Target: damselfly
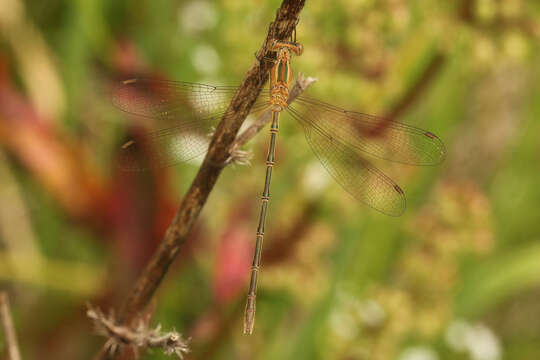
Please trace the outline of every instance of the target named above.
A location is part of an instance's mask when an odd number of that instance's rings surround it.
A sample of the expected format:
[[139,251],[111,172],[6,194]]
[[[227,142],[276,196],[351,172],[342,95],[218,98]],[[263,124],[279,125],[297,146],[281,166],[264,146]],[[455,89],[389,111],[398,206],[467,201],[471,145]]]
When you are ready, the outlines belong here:
[[[278,53],[270,74],[270,90],[266,93],[262,93],[251,109],[252,114],[266,109],[271,111],[270,140],[266,162],[266,175],[251,272],[251,277],[244,318],[244,333],[251,334],[254,326],[256,293],[267,208],[270,197],[270,181],[275,158],[275,144],[281,111],[285,110],[302,126],[307,141],[318,158],[334,179],[356,199],[387,215],[400,216],[405,208],[405,197],[400,187],[366,160],[365,155],[406,164],[431,165],[440,163],[445,155],[444,145],[439,138],[429,131],[374,116],[347,110],[301,95],[291,104],[287,104],[291,74],[290,62],[292,54],[301,55],[303,46],[295,41],[272,41],[271,50]],[[208,147],[204,138],[224,115],[229,103],[237,88],[216,86],[193,83],[140,79],[131,79],[124,82],[113,91],[113,103],[126,112],[157,120],[161,129],[148,134],[140,140],[127,142],[122,148],[124,166],[133,170],[167,166],[192,159],[204,153]]]

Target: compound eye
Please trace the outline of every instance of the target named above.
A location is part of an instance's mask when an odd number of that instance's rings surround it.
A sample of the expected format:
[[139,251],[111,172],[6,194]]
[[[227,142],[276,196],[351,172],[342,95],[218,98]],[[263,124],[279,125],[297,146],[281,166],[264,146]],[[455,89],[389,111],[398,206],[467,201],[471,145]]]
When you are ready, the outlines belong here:
[[273,39],[270,44],[270,47],[271,51],[276,51],[277,49],[278,40],[277,39]]

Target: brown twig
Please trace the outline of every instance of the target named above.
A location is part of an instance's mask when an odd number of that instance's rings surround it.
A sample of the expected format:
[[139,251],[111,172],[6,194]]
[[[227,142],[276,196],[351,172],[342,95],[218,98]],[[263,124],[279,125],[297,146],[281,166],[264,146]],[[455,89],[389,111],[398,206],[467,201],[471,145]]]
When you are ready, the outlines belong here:
[[170,355],[175,354],[179,359],[183,359],[184,355],[189,352],[188,343],[178,332],[174,331],[165,333],[161,331],[161,326],[159,325],[155,328],[149,327],[146,321],[141,320],[135,328],[117,325],[115,318],[113,314],[107,316],[98,308],[88,305],[87,316],[93,320],[97,334],[107,338],[106,347],[111,354],[115,352],[120,348],[128,346],[133,348],[134,353],[138,354],[140,350],[151,349],[157,348],[162,349],[165,354]]
[[15,330],[11,316],[8,297],[7,292],[1,290],[0,295],[0,320],[1,320],[5,338],[8,352],[8,360],[21,360],[20,350],[19,349]]
[[[138,315],[149,302],[160,284],[168,269],[188,237],[192,228],[221,172],[230,156],[231,148],[239,129],[257,98],[267,78],[272,63],[263,61],[256,61],[248,71],[239,89],[233,98],[211,141],[207,154],[191,186],[183,199],[179,209],[155,253],[139,278],[124,305],[119,317],[120,323],[131,325]],[[289,38],[297,24],[299,14],[303,7],[305,0],[283,0],[274,20],[269,27],[268,33],[262,47],[258,53],[260,59],[269,55],[268,45],[272,39],[283,40]],[[102,351],[102,358],[115,358]]]

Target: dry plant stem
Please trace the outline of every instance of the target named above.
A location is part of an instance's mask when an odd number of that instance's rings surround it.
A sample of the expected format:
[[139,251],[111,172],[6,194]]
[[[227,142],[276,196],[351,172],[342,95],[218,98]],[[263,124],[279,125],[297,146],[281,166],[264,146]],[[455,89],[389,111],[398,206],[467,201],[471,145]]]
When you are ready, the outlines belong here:
[[[137,281],[121,311],[119,321],[130,326],[151,299],[166,273],[169,267],[189,235],[192,227],[198,216],[230,155],[232,145],[237,135],[239,129],[260,93],[272,64],[266,61],[256,61],[248,71],[239,89],[233,98],[224,117],[219,124],[212,139],[206,156],[190,188],[184,197],[177,213],[155,253]],[[271,55],[268,50],[271,39],[285,40],[290,37],[298,21],[299,14],[303,7],[305,0],[284,0],[278,10],[274,21],[270,24],[268,33],[262,47],[258,53],[260,58]],[[109,360],[115,356],[108,356]],[[101,354],[106,355],[102,350]]]
[[87,316],[93,320],[95,329],[98,334],[107,338],[106,346],[110,352],[114,352],[118,349],[128,346],[132,347],[136,354],[141,350],[152,349],[157,348],[162,349],[165,354],[174,354],[181,359],[189,352],[188,342],[180,334],[175,331],[169,332],[162,332],[159,325],[153,329],[148,326],[142,319],[134,329],[130,327],[117,325],[114,317],[112,314],[108,316],[102,313],[100,309],[88,305]]
[[6,343],[8,352],[8,360],[21,360],[20,351],[18,345],[15,331],[11,315],[7,293],[4,291],[0,291],[0,316],[1,320]]

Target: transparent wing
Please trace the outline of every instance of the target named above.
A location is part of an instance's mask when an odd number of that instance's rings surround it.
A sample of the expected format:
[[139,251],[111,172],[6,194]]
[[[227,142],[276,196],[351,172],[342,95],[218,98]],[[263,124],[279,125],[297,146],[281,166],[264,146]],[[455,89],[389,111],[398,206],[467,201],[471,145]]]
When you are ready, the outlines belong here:
[[[126,170],[141,170],[157,167],[165,167],[181,162],[190,160],[206,152],[208,146],[209,134],[225,113],[229,104],[237,89],[236,87],[220,87],[201,84],[148,79],[131,79],[121,83],[112,91],[112,101],[115,106],[124,111],[134,115],[154,119],[153,129],[143,134],[136,139],[126,142],[122,147],[120,157],[121,166]],[[268,97],[267,92],[263,92],[251,109],[251,113],[260,111],[268,106]]]
[[432,165],[440,163],[445,158],[445,147],[441,140],[431,132],[407,125],[371,115],[345,110],[323,102],[300,95],[293,106],[299,114],[303,114],[304,121],[321,132],[328,134],[350,147],[379,158],[401,163],[417,165]]
[[402,214],[406,205],[404,193],[398,185],[350,148],[335,137],[315,127],[311,121],[292,107],[288,107],[288,111],[303,127],[307,141],[323,165],[336,181],[348,192],[358,200],[383,213],[392,216],[398,216]]

